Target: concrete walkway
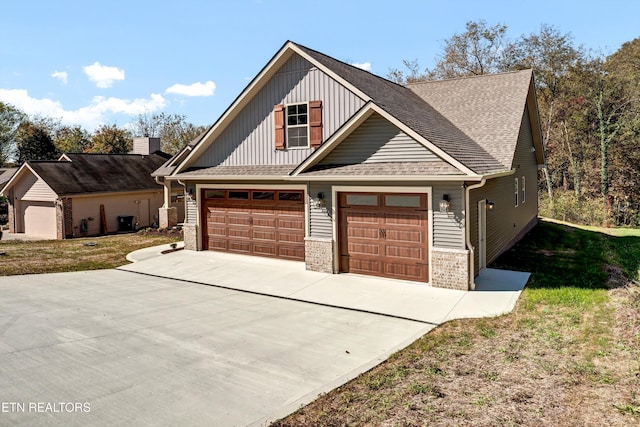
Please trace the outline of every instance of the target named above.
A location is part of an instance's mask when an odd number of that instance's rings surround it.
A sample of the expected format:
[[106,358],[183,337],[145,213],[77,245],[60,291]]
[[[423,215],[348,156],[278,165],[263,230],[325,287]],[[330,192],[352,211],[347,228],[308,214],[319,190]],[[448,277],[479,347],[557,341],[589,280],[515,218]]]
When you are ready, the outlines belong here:
[[449,320],[467,318],[493,317],[512,311],[522,290],[529,279],[529,273],[487,269],[476,279],[476,290],[469,292],[436,288],[420,283],[410,282],[352,274],[330,274],[306,271],[305,263],[208,251],[197,252],[184,250],[162,255],[162,251],[168,249],[168,244],[156,247],[147,248],[131,253],[128,258],[133,264],[123,266],[118,269],[159,277],[169,278],[258,294],[384,315],[437,325]]
[[57,239],[54,237],[43,236],[27,234],[23,233],[10,233],[5,230],[2,232],[2,236],[0,240],[7,241],[11,240],[24,241],[32,241],[53,240]]

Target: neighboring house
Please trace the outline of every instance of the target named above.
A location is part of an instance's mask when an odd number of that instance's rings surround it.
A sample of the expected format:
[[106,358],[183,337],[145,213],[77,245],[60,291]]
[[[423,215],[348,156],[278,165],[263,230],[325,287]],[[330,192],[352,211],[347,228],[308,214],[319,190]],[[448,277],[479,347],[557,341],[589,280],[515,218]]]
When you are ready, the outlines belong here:
[[7,183],[18,169],[19,168],[0,168],[0,190]]
[[135,138],[133,154],[64,154],[56,161],[28,161],[23,164],[4,187],[1,192],[9,198],[9,231],[59,239],[72,237],[96,235],[116,232],[125,228],[146,227],[158,222],[158,210],[163,203],[163,189],[150,174],[168,160],[169,156],[159,151],[159,138]]
[[293,42],[286,43],[200,140],[193,142],[155,173],[164,176],[165,194],[170,194],[172,182],[186,185],[185,248],[222,251],[306,262],[307,269],[332,273],[349,272],[429,283],[433,286],[460,289],[473,289],[475,276],[537,223],[537,173],[545,164],[531,70],[401,86]]

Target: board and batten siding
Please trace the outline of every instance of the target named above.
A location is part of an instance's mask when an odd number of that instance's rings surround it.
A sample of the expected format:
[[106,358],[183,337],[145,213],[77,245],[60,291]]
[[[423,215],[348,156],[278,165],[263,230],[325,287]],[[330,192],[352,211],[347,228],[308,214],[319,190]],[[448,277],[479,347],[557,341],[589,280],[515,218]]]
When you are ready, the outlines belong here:
[[15,186],[15,197],[20,200],[31,201],[56,201],[57,195],[46,182],[30,172],[27,172],[19,181]]
[[[433,213],[433,246],[441,248],[464,249],[465,245],[465,230],[464,226],[465,222],[464,212],[464,191],[462,187],[462,182],[457,184],[444,186],[440,185],[433,187],[432,205]],[[445,194],[449,195],[450,207],[448,212],[442,214],[439,210],[439,204]]]
[[[537,186],[537,163],[533,146],[533,141],[528,111],[525,110],[520,130],[512,167],[515,171],[513,175],[488,180],[484,186],[470,192],[470,240],[475,249],[478,245],[478,201],[485,199],[494,203],[494,210],[486,212],[486,256],[487,266],[506,250],[531,222],[537,218],[538,209]],[[514,190],[516,177],[519,183],[519,202],[516,208]],[[474,253],[474,274],[478,275],[478,249]],[[522,176],[526,178],[525,197],[526,202],[522,203]]]
[[349,164],[395,162],[424,162],[441,160],[437,156],[424,146],[407,135],[394,125],[375,112],[322,160],[321,164]]
[[[332,212],[332,188],[331,183],[317,183],[313,182],[309,184],[309,207],[310,229],[310,237],[325,238],[331,239],[333,237]],[[319,200],[317,196],[320,192],[324,193],[324,206],[319,206],[318,203]]]
[[294,55],[278,71],[264,87],[256,94],[209,148],[194,162],[193,167],[249,165],[299,164],[313,152],[312,148],[275,150],[274,143],[273,109],[275,105],[299,103],[322,100],[323,141],[325,141],[364,105],[364,101],[332,78],[298,55]]

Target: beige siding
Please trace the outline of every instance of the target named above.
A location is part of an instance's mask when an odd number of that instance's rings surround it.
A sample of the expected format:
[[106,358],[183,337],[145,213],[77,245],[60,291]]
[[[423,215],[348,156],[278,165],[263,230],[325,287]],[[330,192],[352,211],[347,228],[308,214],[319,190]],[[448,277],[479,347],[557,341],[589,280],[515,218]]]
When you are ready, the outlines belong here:
[[350,164],[392,162],[424,162],[441,160],[437,156],[421,144],[411,138],[394,125],[390,123],[378,114],[373,114],[338,146],[322,160],[321,164]]
[[29,171],[25,171],[25,173],[15,185],[15,197],[21,200],[40,201],[55,201],[57,197],[56,193],[41,179],[38,178]]
[[327,139],[356,112],[363,106],[363,101],[331,77],[314,67],[309,62],[295,54],[251,100],[248,104],[210,147],[196,161],[193,166],[198,167],[206,167],[220,165],[256,165],[279,164],[298,164],[312,153],[313,149],[274,150],[273,109],[275,105],[307,102],[315,100],[322,100],[323,142]]
[[117,194],[87,197],[74,197],[72,202],[73,212],[73,232],[75,236],[81,235],[80,228],[82,219],[86,219],[88,227],[87,235],[95,235],[100,234],[100,205],[104,205],[108,233],[117,232],[119,227],[118,216],[134,216],[134,225],[137,221],[140,227],[145,227],[157,222],[158,210],[163,204],[163,192],[155,192],[148,192],[124,194]]
[[[537,203],[537,165],[534,152],[532,150],[533,142],[528,114],[525,110],[513,163],[515,171],[513,175],[489,180],[484,186],[476,190],[472,190],[470,196],[470,238],[472,245],[477,248],[478,242],[478,200],[486,199],[494,203],[494,211],[487,211],[486,217],[487,227],[486,232],[487,238],[486,259],[488,265],[493,261],[513,243],[515,238],[537,217],[538,208]],[[519,183],[518,207],[515,206],[515,199],[514,190],[516,177]],[[522,177],[526,178],[526,201],[522,204]],[[476,249],[474,262],[476,275],[478,272],[478,253]]]

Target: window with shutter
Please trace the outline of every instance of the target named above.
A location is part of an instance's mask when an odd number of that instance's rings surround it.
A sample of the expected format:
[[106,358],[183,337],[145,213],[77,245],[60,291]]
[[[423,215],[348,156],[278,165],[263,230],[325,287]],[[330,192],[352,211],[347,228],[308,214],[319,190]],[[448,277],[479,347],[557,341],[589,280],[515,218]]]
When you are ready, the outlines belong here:
[[312,101],[308,103],[301,103],[284,105],[280,104],[274,107],[275,150],[281,150],[288,148],[311,148],[319,147],[322,142],[322,101]]

